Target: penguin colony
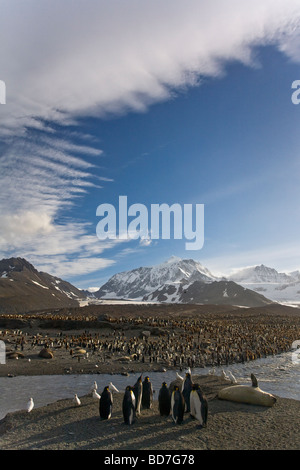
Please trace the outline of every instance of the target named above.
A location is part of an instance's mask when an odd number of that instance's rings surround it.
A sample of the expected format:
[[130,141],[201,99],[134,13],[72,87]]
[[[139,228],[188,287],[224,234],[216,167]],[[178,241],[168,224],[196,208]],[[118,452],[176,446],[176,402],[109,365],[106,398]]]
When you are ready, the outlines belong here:
[[[246,362],[289,351],[293,342],[299,339],[299,318],[293,317],[289,318],[275,315],[264,315],[262,312],[260,317],[254,316],[219,316],[201,314],[201,318],[188,317],[184,318],[164,318],[157,316],[123,316],[107,319],[111,326],[111,333],[105,334],[100,331],[92,333],[87,330],[76,334],[67,334],[62,331],[51,336],[40,333],[32,334],[18,330],[4,330],[0,332],[0,336],[9,346],[11,352],[21,354],[34,352],[38,348],[50,348],[54,350],[60,349],[67,356],[77,357],[79,363],[80,357],[90,360],[96,359],[99,365],[106,364],[108,359],[121,360],[123,356],[137,363],[144,364],[159,364],[165,368],[212,367]],[[83,318],[60,315],[28,315],[25,319],[35,319],[51,321],[78,321]],[[142,326],[151,335],[142,337],[135,333],[128,335],[128,331],[136,332]],[[1,319],[19,319],[17,315],[0,315]],[[84,350],[84,354],[78,353],[78,349]],[[93,318],[86,317],[92,323]]]
[[[170,391],[166,382],[163,382],[159,391],[158,400],[158,408],[160,416],[167,417],[171,414],[172,419],[174,423],[179,425],[183,423],[184,419],[184,413],[190,413],[191,419],[196,419],[199,423],[198,428],[206,427],[207,423],[208,409],[208,402],[199,385],[193,383],[190,372],[187,371],[185,379],[182,379],[182,386],[175,385],[174,390]],[[122,405],[122,411],[124,424],[129,425],[134,424],[137,416],[141,415],[141,409],[150,409],[153,404],[153,390],[152,385],[148,376],[142,382],[142,374],[133,386],[127,385],[123,398]],[[113,399],[109,386],[105,386],[99,401],[99,413],[101,419],[110,419],[112,415]]]

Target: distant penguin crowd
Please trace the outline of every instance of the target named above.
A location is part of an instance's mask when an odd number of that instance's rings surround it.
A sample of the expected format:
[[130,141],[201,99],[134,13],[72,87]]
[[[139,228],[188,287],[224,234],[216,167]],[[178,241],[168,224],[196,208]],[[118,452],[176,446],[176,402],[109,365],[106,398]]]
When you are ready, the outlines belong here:
[[[144,364],[158,365],[162,367],[178,369],[201,367],[217,367],[237,363],[242,363],[289,351],[293,342],[299,338],[300,321],[298,317],[290,317],[288,322],[282,316],[262,314],[258,316],[232,315],[203,314],[199,317],[165,318],[161,316],[129,315],[106,319],[110,327],[109,332],[98,329],[93,332],[87,330],[70,333],[62,331],[50,335],[39,332],[34,334],[17,329],[0,331],[1,338],[10,346],[11,352],[31,353],[37,348],[50,348],[54,350],[60,349],[80,362],[80,358],[97,360],[98,364],[105,364],[109,358]],[[28,315],[26,320],[69,321],[84,321],[81,316],[58,315],[48,314]],[[85,323],[92,328],[96,318],[85,316]],[[20,318],[16,315],[1,315],[1,320],[11,320]]]

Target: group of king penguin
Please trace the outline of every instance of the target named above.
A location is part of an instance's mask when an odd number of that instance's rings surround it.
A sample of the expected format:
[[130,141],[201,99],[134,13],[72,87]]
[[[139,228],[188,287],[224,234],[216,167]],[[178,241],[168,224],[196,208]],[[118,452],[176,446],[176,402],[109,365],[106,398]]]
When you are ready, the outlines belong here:
[[[166,382],[163,382],[158,394],[158,405],[160,416],[168,416],[171,414],[174,424],[182,424],[184,419],[184,412],[190,413],[191,418],[198,420],[199,424],[199,428],[206,427],[208,412],[208,402],[198,383],[193,383],[190,371],[185,373],[185,378],[181,378],[182,382],[181,388],[177,384],[171,392]],[[141,415],[141,408],[148,409],[152,408],[153,398],[153,388],[148,375],[142,382],[142,374],[133,386],[127,386],[123,397],[122,408],[124,423],[131,426],[136,420],[136,415]],[[112,414],[113,398],[112,394],[107,385],[102,392],[99,404],[99,411],[101,419],[110,419]]]
[[133,387],[129,386],[126,387],[125,392],[123,399],[122,408],[123,413],[124,423],[130,425],[134,423],[137,414],[140,415],[141,413],[141,407],[145,409],[149,409],[152,407],[153,399],[153,389],[152,385],[148,376],[145,377],[144,381],[142,381],[142,374],[137,380]]
[[193,383],[191,373],[187,371],[185,378],[182,381],[181,391],[179,386],[175,385],[171,395],[171,405],[170,405],[172,417],[175,424],[182,424],[184,419],[184,412],[190,413],[191,418],[198,420],[199,423],[198,428],[206,427],[208,414],[208,402],[198,383]]

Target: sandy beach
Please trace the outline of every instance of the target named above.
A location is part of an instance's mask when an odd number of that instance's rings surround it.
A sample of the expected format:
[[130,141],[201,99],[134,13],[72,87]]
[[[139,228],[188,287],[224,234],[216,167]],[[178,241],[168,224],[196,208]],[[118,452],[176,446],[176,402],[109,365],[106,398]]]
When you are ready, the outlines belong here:
[[278,398],[273,408],[236,403],[220,400],[216,397],[218,390],[228,385],[219,376],[203,376],[195,378],[204,391],[208,399],[209,408],[207,428],[197,429],[197,423],[186,412],[183,425],[175,425],[170,417],[160,417],[156,400],[151,410],[142,410],[141,415],[131,427],[123,424],[122,403],[123,393],[114,392],[114,400],[112,418],[106,422],[99,418],[98,402],[88,395],[80,397],[82,405],[76,407],[72,399],[64,399],[40,408],[35,408],[29,413],[25,411],[10,413],[0,422],[0,449],[5,450],[144,450],[196,451],[202,450],[300,450],[299,420],[300,416],[300,401]]

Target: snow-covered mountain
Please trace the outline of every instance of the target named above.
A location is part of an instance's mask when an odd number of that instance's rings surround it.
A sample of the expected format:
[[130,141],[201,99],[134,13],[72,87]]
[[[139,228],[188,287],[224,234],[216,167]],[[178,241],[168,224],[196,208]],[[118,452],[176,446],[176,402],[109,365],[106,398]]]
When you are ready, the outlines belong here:
[[111,277],[93,296],[100,299],[132,299],[153,302],[194,303],[227,304],[247,306],[252,307],[265,305],[272,302],[260,294],[243,287],[232,281],[218,278],[212,274],[209,270],[193,259],[184,260],[176,257],[172,257],[165,262],[152,267],[141,267],[130,271],[119,273]]
[[79,301],[84,297],[84,293],[68,282],[47,273],[37,271],[33,265],[23,258],[11,258],[0,260],[0,313],[25,313],[29,311],[35,311],[43,309],[54,308],[74,307],[79,306]]
[[205,282],[211,282],[218,279],[212,275],[208,269],[203,266],[198,262],[191,259],[185,260],[173,256],[165,262],[152,267],[142,267],[128,271],[115,274],[93,295],[97,298],[124,298],[141,299],[148,294],[167,284],[178,285],[184,281],[192,282],[198,280]]
[[288,273],[281,273],[274,269],[266,266],[262,264],[262,265],[244,268],[237,271],[227,278],[247,288],[259,293],[276,302],[300,305],[300,272],[296,271]]
[[229,279],[235,282],[242,283],[285,283],[294,282],[295,280],[292,276],[285,273],[279,273],[274,269],[266,266],[262,264],[263,265],[257,266],[247,267],[239,270],[229,276]]
[[228,305],[233,305],[249,307],[257,307],[267,305],[273,302],[260,294],[244,287],[232,281],[221,280],[223,281],[214,281],[209,283],[205,283],[200,281],[195,281],[191,283],[172,285],[166,285],[151,293],[143,297],[143,301],[167,302],[192,304],[190,303],[205,304]]

